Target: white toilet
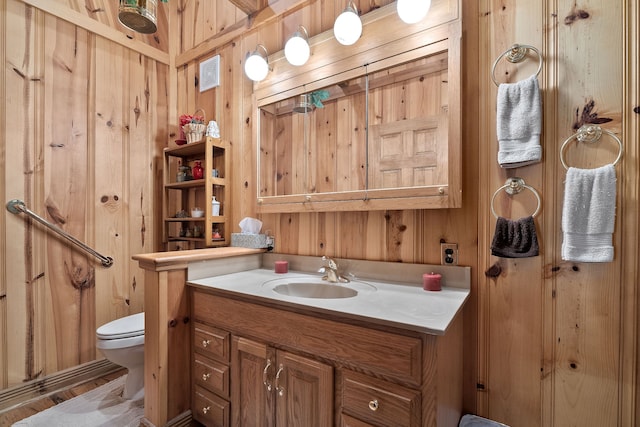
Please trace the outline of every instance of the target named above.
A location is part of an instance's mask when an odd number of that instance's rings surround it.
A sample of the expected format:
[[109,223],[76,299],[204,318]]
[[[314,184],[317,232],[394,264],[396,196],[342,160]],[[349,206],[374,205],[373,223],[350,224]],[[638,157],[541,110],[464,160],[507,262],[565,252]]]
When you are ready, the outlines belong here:
[[139,313],[112,321],[98,328],[96,332],[97,338],[97,347],[106,358],[112,362],[128,369],[128,372],[122,396],[124,399],[137,400],[144,397],[144,313]]

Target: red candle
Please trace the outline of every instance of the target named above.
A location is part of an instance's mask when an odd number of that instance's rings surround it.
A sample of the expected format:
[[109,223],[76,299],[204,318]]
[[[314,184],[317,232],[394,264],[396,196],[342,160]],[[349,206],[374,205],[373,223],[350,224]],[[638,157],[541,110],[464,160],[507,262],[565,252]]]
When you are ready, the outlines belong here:
[[287,273],[288,271],[288,262],[286,261],[275,261],[275,273],[282,274]]
[[437,273],[431,273],[427,273],[423,274],[423,289],[429,291],[441,291],[441,275]]

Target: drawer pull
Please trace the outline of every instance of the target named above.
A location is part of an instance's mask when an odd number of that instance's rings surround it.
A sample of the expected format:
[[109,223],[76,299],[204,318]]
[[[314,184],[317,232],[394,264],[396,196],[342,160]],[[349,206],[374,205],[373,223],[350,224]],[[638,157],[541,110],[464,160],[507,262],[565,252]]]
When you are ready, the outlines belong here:
[[205,414],[206,415],[210,410],[211,409],[210,406],[206,406],[208,407],[204,407],[202,410],[203,414]]
[[212,373],[203,373],[202,375],[202,379],[203,381],[207,381],[210,378],[211,374]]
[[371,400],[368,405],[370,410],[373,411],[377,411],[379,407],[379,403],[377,399],[373,399],[375,400]]
[[275,388],[278,393],[278,396],[282,397],[284,394],[285,389],[279,385],[280,376],[284,370],[284,366],[280,363],[275,379]]
[[272,391],[272,386],[270,382],[268,380],[268,371],[271,366],[271,360],[267,358],[267,363],[263,371],[263,383],[266,388],[267,391],[270,392]]
[[209,346],[208,345],[212,342],[209,340],[203,340],[202,342],[202,346],[205,348]]

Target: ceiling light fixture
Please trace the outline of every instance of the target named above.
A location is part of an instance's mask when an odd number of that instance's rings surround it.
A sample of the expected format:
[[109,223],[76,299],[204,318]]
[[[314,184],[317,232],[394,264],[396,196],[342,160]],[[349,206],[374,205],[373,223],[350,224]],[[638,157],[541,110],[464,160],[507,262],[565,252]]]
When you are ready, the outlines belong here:
[[[269,71],[268,60],[268,53],[266,49],[262,44],[258,44],[256,48],[252,53],[248,54],[245,60],[244,69],[246,76],[250,79],[256,82],[263,80],[267,75]],[[263,49],[264,53],[259,52],[259,48]]]
[[287,41],[284,48],[284,54],[289,63],[295,66],[300,66],[306,63],[310,56],[310,47],[308,41],[308,32],[304,26],[300,25],[295,33]]
[[362,23],[355,4],[350,0],[344,10],[336,19],[334,25],[334,34],[337,41],[343,45],[353,45],[360,37],[362,33]]
[[408,24],[416,23],[423,19],[427,14],[431,5],[431,0],[397,0],[397,11],[398,15],[402,21]]

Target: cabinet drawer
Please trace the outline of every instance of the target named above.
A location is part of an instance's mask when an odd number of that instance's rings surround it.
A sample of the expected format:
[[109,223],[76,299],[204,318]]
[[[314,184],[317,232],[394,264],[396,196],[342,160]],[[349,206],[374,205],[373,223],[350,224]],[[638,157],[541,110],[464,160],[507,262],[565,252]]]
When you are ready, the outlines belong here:
[[194,325],[194,347],[195,351],[212,358],[226,362],[229,362],[230,346],[230,334],[227,332],[213,327],[196,322]]
[[206,426],[225,427],[229,427],[230,417],[230,404],[225,400],[201,387],[195,386],[194,391],[194,398],[192,408],[193,418]]
[[344,371],[342,387],[342,412],[377,426],[401,425],[406,426],[420,426],[421,410],[421,392],[351,371]]
[[343,427],[376,427],[374,425],[359,420],[343,413],[341,413],[340,416],[341,423],[340,426]]
[[193,376],[196,384],[203,387],[224,397],[229,397],[229,367],[223,363],[203,357],[197,353],[194,355]]

